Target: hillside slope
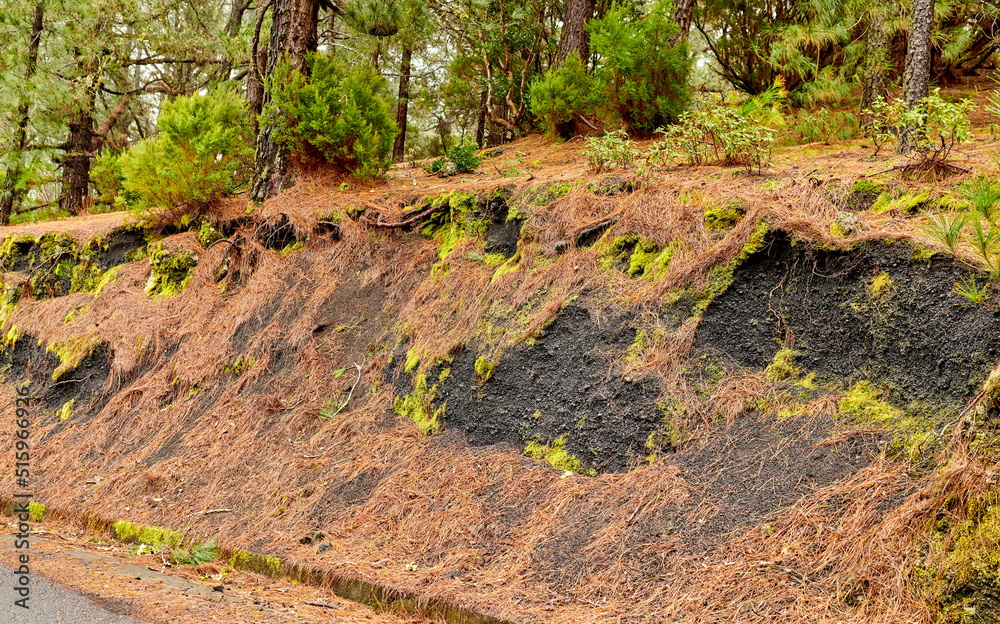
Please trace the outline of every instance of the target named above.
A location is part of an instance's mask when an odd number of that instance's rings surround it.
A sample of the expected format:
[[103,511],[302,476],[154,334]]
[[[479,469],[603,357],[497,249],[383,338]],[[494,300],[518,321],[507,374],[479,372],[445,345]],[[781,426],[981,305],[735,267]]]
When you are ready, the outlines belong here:
[[[214,225],[161,237],[119,218],[7,229],[0,256],[4,273],[3,378],[10,396],[25,386],[37,400],[31,430],[35,498],[55,512],[101,526],[120,521],[171,528],[191,539],[221,539],[233,563],[324,579],[352,579],[518,622],[783,621],[927,622],[994,613],[997,557],[992,372],[1000,359],[1000,318],[990,305],[968,305],[952,286],[970,271],[971,260],[942,253],[920,236],[915,206],[947,205],[959,177],[940,183],[900,179],[858,142],[782,149],[767,177],[746,177],[725,166],[588,174],[579,143],[554,144],[530,136],[484,161],[481,175],[440,180],[409,166],[394,170],[386,184],[353,186],[318,174],[253,211],[239,198],[217,208]],[[990,144],[977,143],[960,163],[981,169]],[[8,404],[1,438],[13,448],[15,408]],[[413,227],[386,228],[420,211],[430,213]],[[0,497],[9,502],[19,488],[5,478]],[[10,475],[16,459],[9,452],[0,463]]]

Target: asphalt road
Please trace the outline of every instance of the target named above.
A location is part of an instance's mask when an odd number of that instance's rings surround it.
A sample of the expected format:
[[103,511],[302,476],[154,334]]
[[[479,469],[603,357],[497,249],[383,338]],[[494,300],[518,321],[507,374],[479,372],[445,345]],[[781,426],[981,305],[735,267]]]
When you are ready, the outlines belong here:
[[141,624],[141,622],[130,617],[119,615],[105,607],[114,608],[113,602],[102,604],[85,596],[64,588],[34,573],[30,575],[30,597],[27,603],[30,608],[26,609],[14,604],[21,597],[14,591],[14,583],[18,580],[12,569],[0,565],[0,622],[10,624]]

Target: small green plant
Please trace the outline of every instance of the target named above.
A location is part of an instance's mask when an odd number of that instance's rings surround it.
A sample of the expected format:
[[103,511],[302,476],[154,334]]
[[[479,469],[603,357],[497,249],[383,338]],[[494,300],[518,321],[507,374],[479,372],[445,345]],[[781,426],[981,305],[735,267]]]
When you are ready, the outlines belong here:
[[728,165],[742,165],[748,173],[760,172],[770,164],[771,152],[775,138],[775,130],[751,115],[723,105],[716,104],[682,114],[677,124],[658,130],[663,136],[663,140],[655,144],[646,155],[651,164],[663,165],[670,161],[678,162],[686,160],[689,165],[699,165],[717,162]]
[[172,549],[171,556],[176,565],[187,566],[195,566],[210,562],[219,558],[219,550],[217,541],[213,540],[208,542],[192,544],[186,547],[180,547]]
[[425,171],[430,174],[435,174],[439,172],[444,168],[448,161],[444,156],[440,156],[429,163],[425,167]]
[[988,283],[980,287],[974,275],[961,276],[960,282],[955,282],[954,286],[955,292],[965,298],[969,303],[976,304],[984,304],[990,298],[987,289]]
[[582,154],[587,158],[590,169],[597,174],[609,170],[632,167],[640,155],[633,140],[629,139],[624,130],[617,130],[599,138],[587,138],[587,149]]
[[295,157],[305,162],[325,162],[365,180],[381,176],[391,163],[389,157],[397,129],[385,97],[386,87],[380,75],[367,64],[349,69],[334,59],[320,54],[312,54],[307,57],[308,76],[294,68],[286,61],[279,63],[271,80],[272,101],[261,114],[262,123],[273,126],[275,140],[290,150]]
[[957,102],[950,102],[941,97],[939,89],[935,90],[910,109],[903,100],[898,99],[890,103],[880,100],[863,113],[872,119],[871,134],[876,146],[876,152],[894,136],[903,136],[908,145],[909,161],[906,170],[939,170],[950,171],[948,160],[955,147],[968,141],[971,130],[968,114],[974,104],[965,98]]
[[965,204],[989,221],[994,221],[994,208],[1000,200],[1000,187],[992,180],[983,176],[978,176],[956,187]]
[[926,219],[923,228],[924,233],[947,248],[952,255],[956,255],[962,238],[962,232],[967,217],[963,214],[947,215],[943,213],[936,216],[926,211],[920,210]]

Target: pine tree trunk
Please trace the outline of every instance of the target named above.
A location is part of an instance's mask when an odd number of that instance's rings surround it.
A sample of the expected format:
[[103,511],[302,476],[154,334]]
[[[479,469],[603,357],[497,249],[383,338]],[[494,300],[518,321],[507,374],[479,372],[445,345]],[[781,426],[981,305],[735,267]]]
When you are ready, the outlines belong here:
[[[7,225],[15,207],[22,201],[25,191],[24,187],[20,183],[20,179],[23,173],[21,165],[22,154],[27,144],[27,128],[29,121],[29,102],[26,97],[22,97],[17,112],[17,121],[16,144],[13,151],[14,161],[4,176],[4,184],[0,199],[0,223]],[[43,4],[37,3],[34,9],[32,31],[29,42],[25,76],[25,86],[31,82],[36,72],[39,46],[43,25]],[[26,88],[24,93],[30,92]]]
[[[297,70],[306,72],[305,59],[307,54],[316,50],[319,0],[274,0],[270,41],[267,50],[266,76],[262,78],[265,85],[279,62],[284,58]],[[294,181],[294,169],[285,150],[273,141],[273,127],[263,119],[256,138],[256,152],[254,180],[250,196],[254,201],[261,202],[275,195],[282,190],[291,186]],[[263,108],[270,102],[271,95],[269,90],[265,89],[261,104]]]
[[393,149],[393,159],[397,162],[401,161],[404,157],[408,110],[410,73],[411,69],[412,48],[408,46],[404,48],[400,69],[397,113],[396,118],[398,133],[395,139]]
[[588,35],[585,29],[586,22],[594,15],[596,0],[567,0],[563,20],[563,31],[559,43],[557,55],[557,62],[560,66],[570,54],[576,52],[585,65],[590,57]]
[[883,15],[877,15],[870,25],[866,42],[864,83],[860,107],[861,111],[860,127],[864,136],[870,136],[873,120],[871,115],[866,113],[879,98],[887,99],[886,78],[886,64],[888,60],[888,36],[883,27],[884,19]]
[[78,215],[84,212],[89,191],[92,151],[95,137],[92,100],[88,100],[74,115],[69,124],[69,135],[61,147],[65,152],[61,157],[62,181],[59,199],[59,207],[73,215]]
[[[913,0],[912,17],[903,82],[903,99],[908,109],[913,109],[922,99],[928,95],[931,58],[931,37],[934,21],[934,0]],[[897,152],[904,154],[909,153],[913,147],[913,135],[918,129],[914,127],[905,127],[900,129]]]

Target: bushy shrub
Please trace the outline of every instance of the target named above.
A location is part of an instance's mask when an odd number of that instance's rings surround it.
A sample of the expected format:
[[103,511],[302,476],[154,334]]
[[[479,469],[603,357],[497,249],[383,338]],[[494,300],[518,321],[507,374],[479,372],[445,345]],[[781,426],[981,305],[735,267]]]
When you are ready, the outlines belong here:
[[[207,95],[182,96],[164,104],[158,119],[159,135],[138,142],[118,159],[121,174],[116,173],[114,160],[106,161],[106,171],[98,177],[107,176],[108,189],[113,187],[113,178],[120,175],[122,190],[135,198],[130,207],[143,216],[151,213],[163,221],[185,224],[198,215],[215,200],[233,191],[236,174],[247,165],[252,154],[242,98],[236,92],[223,89]],[[122,200],[125,196],[118,192],[115,200]]]
[[448,152],[448,160],[455,165],[456,173],[472,173],[476,172],[482,159],[476,155],[477,145],[465,142],[454,145]]
[[568,56],[561,66],[548,71],[542,79],[535,82],[530,89],[531,111],[541,120],[548,130],[558,136],[565,137],[572,135],[576,118],[594,113],[604,99],[603,90],[589,74],[576,53]]
[[262,113],[262,122],[274,126],[273,138],[303,162],[327,162],[362,179],[381,176],[391,163],[389,157],[397,129],[387,103],[385,81],[372,67],[364,65],[348,69],[333,59],[317,54],[307,56],[308,76],[296,70],[286,61],[278,65],[271,80],[272,100]]
[[914,128],[910,140],[913,153],[923,165],[945,165],[954,148],[968,140],[971,130],[968,115],[974,104],[965,98],[957,102],[948,102],[941,97],[939,89],[935,90],[922,99],[910,110],[901,98],[888,103],[880,97],[870,110],[863,111],[873,119],[871,133],[877,152],[904,128]]
[[750,173],[759,173],[770,163],[771,153],[775,138],[775,130],[761,123],[751,115],[744,115],[732,108],[716,104],[682,114],[677,124],[659,130],[664,136],[664,140],[654,145],[646,156],[653,165],[662,165],[668,160],[680,161],[685,160],[693,166],[717,161],[729,165],[741,165]]
[[659,128],[676,121],[689,104],[691,93],[687,78],[692,67],[686,44],[668,45],[679,30],[672,16],[670,3],[662,0],[645,16],[633,21],[629,5],[613,5],[602,19],[590,21],[587,26],[592,50],[602,60],[596,76],[597,80],[605,85],[605,96],[609,107],[619,115],[630,133],[649,135]]
[[630,167],[639,156],[639,152],[634,143],[622,129],[598,138],[587,138],[588,149],[582,153],[587,157],[589,168],[597,174],[607,170]]

